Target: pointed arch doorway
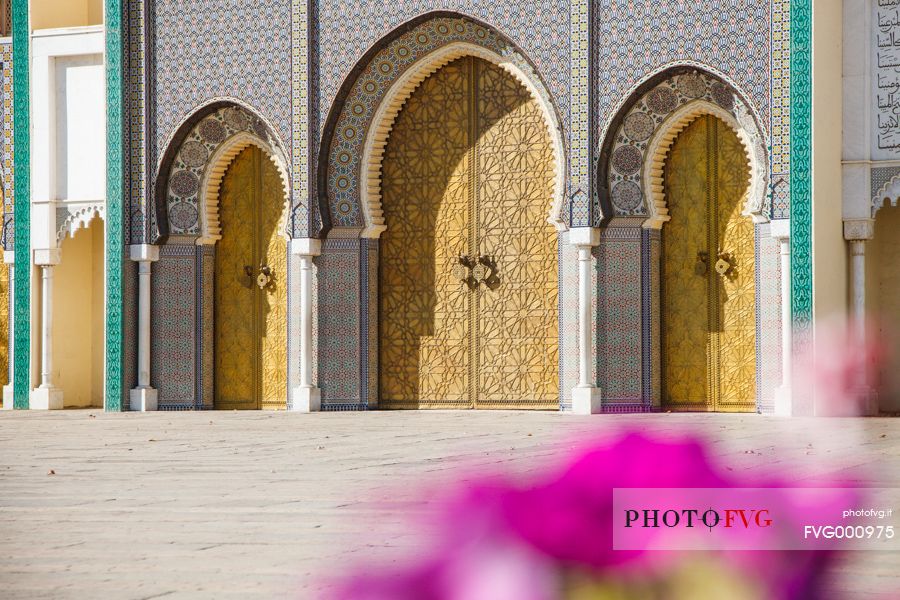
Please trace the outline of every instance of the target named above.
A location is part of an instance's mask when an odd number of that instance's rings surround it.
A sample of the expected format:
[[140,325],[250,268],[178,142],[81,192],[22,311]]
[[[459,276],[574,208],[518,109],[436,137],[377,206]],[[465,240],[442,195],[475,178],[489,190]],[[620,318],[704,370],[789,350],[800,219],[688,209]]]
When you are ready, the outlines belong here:
[[395,121],[383,155],[381,191],[386,229],[380,238],[379,315],[380,406],[387,408],[559,408],[557,232],[546,215],[554,194],[554,159],[549,134],[539,105],[523,85],[500,67],[480,58],[467,56],[446,64],[424,80],[409,98]]
[[756,410],[756,356],[755,237],[752,219],[742,213],[749,187],[749,167],[746,151],[734,131],[724,122],[711,114],[696,119],[681,132],[672,145],[664,171],[666,201],[671,219],[663,229],[662,274],[663,329],[662,334],[663,384],[663,407],[674,410],[736,412],[751,412]]
[[216,245],[215,266],[215,409],[285,409],[287,396],[287,242],[278,230],[284,204],[284,188],[276,166],[260,148],[251,144],[239,153],[225,173],[219,195],[219,216],[222,232]]

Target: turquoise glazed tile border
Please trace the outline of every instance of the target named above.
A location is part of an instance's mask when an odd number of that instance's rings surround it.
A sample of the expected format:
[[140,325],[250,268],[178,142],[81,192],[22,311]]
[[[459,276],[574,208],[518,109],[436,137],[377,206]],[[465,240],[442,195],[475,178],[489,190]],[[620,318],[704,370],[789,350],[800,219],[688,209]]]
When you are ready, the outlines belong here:
[[812,23],[811,0],[792,0],[791,5],[791,70],[790,169],[791,258],[792,318],[798,335],[794,337],[795,352],[808,336],[802,334],[810,327],[812,319],[812,258],[811,235],[812,210],[811,165],[811,114],[812,105],[811,41]]
[[15,241],[14,250],[16,267],[14,271],[14,365],[13,384],[15,409],[29,409],[30,377],[30,204],[30,99],[29,46],[30,42],[29,5],[28,0],[13,0],[12,9],[13,51],[13,77],[16,84],[13,91],[14,139],[16,150],[14,158],[15,196]]
[[122,47],[122,0],[105,0],[105,16],[106,38],[105,51],[107,102],[107,183],[106,254],[106,347],[105,374],[105,410],[112,412],[122,411],[123,401],[123,364],[122,327],[123,309],[122,284],[124,248],[123,227],[123,186]]

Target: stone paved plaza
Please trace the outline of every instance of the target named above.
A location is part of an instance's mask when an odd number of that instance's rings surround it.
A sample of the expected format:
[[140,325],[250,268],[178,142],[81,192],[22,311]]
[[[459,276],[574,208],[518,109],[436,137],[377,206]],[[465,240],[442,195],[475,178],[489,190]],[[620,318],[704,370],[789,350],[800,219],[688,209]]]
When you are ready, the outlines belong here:
[[[714,441],[714,450],[731,470],[759,473],[790,465],[789,476],[807,484],[835,472],[870,486],[900,488],[900,419],[780,419],[753,415],[679,414],[579,417],[555,413],[493,412],[392,412],[297,414],[252,412],[213,412],[117,414],[81,410],[46,413],[6,411],[0,414],[0,592],[3,598],[315,598],[326,578],[346,571],[363,558],[399,559],[419,541],[408,519],[425,509],[423,488],[438,493],[447,474],[457,480],[486,469],[527,473],[564,454],[575,436],[606,436],[628,427],[669,431],[696,430]],[[900,554],[858,553],[830,577],[836,597],[889,598],[900,586]]]

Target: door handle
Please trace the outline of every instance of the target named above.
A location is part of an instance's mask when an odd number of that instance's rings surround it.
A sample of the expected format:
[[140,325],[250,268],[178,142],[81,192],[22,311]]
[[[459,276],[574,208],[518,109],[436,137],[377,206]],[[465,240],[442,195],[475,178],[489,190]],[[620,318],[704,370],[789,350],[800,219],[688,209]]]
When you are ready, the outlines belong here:
[[695,266],[695,274],[702,276],[707,274],[708,270],[708,264],[709,256],[708,252],[704,251],[698,251]]

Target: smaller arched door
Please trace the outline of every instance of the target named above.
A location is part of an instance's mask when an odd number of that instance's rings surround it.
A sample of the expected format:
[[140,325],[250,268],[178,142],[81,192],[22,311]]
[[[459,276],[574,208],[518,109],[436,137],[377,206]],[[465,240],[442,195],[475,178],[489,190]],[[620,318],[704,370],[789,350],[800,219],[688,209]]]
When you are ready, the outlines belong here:
[[696,119],[676,139],[669,154],[664,173],[666,199],[671,221],[663,228],[662,283],[663,406],[675,410],[750,412],[756,409],[755,235],[752,220],[741,213],[748,193],[749,167],[746,152],[734,131],[718,118],[707,115]]
[[215,274],[215,407],[219,409],[286,409],[287,389],[287,244],[278,227],[284,202],[281,179],[275,165],[258,147],[250,146],[241,152],[230,165],[222,181],[219,199],[219,211],[222,236],[216,247]]

